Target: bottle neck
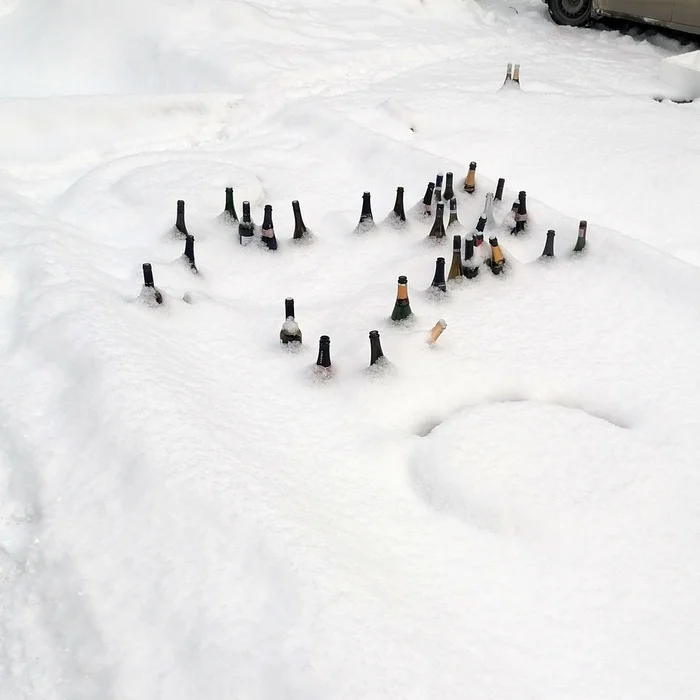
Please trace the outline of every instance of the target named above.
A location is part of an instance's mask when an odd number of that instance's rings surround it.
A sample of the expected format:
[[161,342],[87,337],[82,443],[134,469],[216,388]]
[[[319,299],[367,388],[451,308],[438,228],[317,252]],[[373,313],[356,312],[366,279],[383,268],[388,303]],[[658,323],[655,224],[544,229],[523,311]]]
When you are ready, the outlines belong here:
[[244,200],[242,207],[243,214],[242,215],[244,223],[251,223],[251,216],[250,203]]
[[[407,284],[403,283],[399,283],[397,289],[397,301],[408,301],[408,291]],[[444,261],[443,264],[444,266]]]
[[266,204],[264,212],[264,218],[262,226],[263,230],[273,230],[272,211],[272,207]]
[[434,189],[435,186],[434,183],[430,183],[426,191],[423,202],[426,205],[430,205],[431,202]]
[[285,300],[285,318],[295,318],[295,310],[294,299],[289,298]]
[[494,198],[496,200],[501,201],[503,194],[505,182],[505,178],[500,178],[498,181],[496,191]]
[[372,218],[371,203],[371,198],[366,194],[363,198],[363,202],[361,214],[361,218]]

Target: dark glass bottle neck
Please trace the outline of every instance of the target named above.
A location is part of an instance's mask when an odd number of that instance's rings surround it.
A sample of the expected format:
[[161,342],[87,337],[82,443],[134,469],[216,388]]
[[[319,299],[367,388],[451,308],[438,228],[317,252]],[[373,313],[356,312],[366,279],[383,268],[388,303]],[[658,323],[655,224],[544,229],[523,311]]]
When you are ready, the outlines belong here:
[[150,263],[144,263],[142,266],[143,276],[144,282],[144,286],[149,287],[154,287],[154,280],[152,271],[152,267]]
[[293,298],[287,298],[285,301],[285,318],[295,318],[295,306]]
[[370,365],[375,364],[380,358],[384,356],[381,344],[379,333],[376,331],[372,331],[369,336],[370,342],[371,357],[370,361]]
[[518,213],[522,215],[527,213],[526,204],[526,192],[520,192],[519,195],[518,209]]
[[494,196],[494,200],[501,201],[503,196],[504,189],[505,183],[505,178],[499,178],[497,185],[496,191]]
[[187,235],[184,254],[193,266],[195,262],[194,251],[194,236],[190,235]]
[[369,193],[363,193],[363,201],[361,215],[362,218],[372,218],[371,201],[371,197]]
[[262,226],[263,229],[268,230],[273,229],[272,210],[272,205],[266,205],[264,209],[264,218]]
[[428,184],[426,192],[424,197],[423,204],[428,205],[431,203],[434,189],[436,185],[432,182]]
[[233,188],[228,187],[230,188],[226,188],[225,207],[225,211],[230,212],[228,213],[235,214],[235,209],[233,195]]
[[243,212],[242,217],[244,223],[251,223],[251,215],[250,202],[244,201],[242,205],[242,210]]
[[317,360],[316,365],[323,367],[331,367],[330,348],[330,339],[326,336],[322,336],[319,342],[319,351]]
[[465,260],[468,260],[472,258],[474,253],[474,242],[473,238],[469,237],[465,241]]
[[546,235],[546,240],[544,249],[542,255],[548,257],[554,257],[554,243],[555,233],[553,230],[549,230]]

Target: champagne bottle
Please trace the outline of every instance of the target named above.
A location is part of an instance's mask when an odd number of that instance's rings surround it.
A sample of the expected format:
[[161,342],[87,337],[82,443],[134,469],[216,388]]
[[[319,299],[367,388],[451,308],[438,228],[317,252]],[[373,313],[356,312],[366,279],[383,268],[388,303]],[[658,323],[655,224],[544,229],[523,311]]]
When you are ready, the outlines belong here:
[[484,240],[484,233],[487,221],[483,213],[478,220],[477,224],[475,228],[474,237],[474,245],[478,247],[482,245]]
[[180,237],[185,237],[188,233],[185,222],[185,202],[182,200],[177,200],[177,209],[175,229],[182,236]]
[[442,202],[442,199],[443,200],[441,187],[436,186],[434,192],[436,204]]
[[406,218],[404,206],[404,187],[397,187],[396,196],[394,207],[392,212],[394,220],[397,223],[406,221]]
[[242,205],[243,210],[242,219],[239,223],[239,243],[244,246],[250,244],[254,238],[254,225],[251,218],[250,207],[250,202],[244,201]]
[[374,225],[374,221],[371,206],[371,196],[370,192],[364,192],[362,196],[363,203],[359,221],[355,231],[359,233],[364,233],[370,230]]
[[448,228],[453,225],[457,224],[458,225],[460,224],[457,213],[457,202],[456,197],[453,196],[449,201],[450,208],[449,213]]
[[507,65],[506,73],[503,85],[502,87],[504,87],[508,85],[512,79],[512,71],[513,67],[512,63],[509,62]]
[[437,197],[437,193],[439,190],[441,194],[443,182],[443,173],[441,172],[437,172],[435,183],[436,201],[441,201],[441,199]]
[[143,283],[142,295],[149,300],[155,301],[158,305],[163,303],[163,298],[161,292],[155,287],[151,263],[143,263],[142,268],[144,284]]
[[436,260],[435,272],[431,286],[431,290],[436,290],[442,292],[446,292],[447,290],[445,278],[445,257],[438,257]]
[[299,202],[295,199],[292,203],[292,206],[295,226],[293,236],[293,240],[309,239],[309,234],[302,217]]
[[516,63],[513,69],[512,80],[515,85],[519,87],[520,85],[520,65]]
[[302,333],[295,317],[294,299],[290,297],[285,299],[285,320],[280,331],[280,342],[284,345],[292,344],[299,345],[302,343]]
[[527,220],[526,195],[526,191],[520,191],[518,197],[518,208],[514,215],[515,225],[511,232],[512,235],[517,235],[525,231]]
[[587,220],[581,220],[579,224],[578,235],[576,243],[573,252],[578,253],[584,250],[586,244],[587,224]]
[[447,172],[445,176],[445,185],[443,194],[443,198],[447,201],[451,201],[455,196],[453,185],[453,172]]
[[505,266],[505,258],[496,236],[489,238],[489,242],[491,247],[491,258],[487,262],[493,274],[500,274]]
[[447,326],[446,322],[440,318],[431,330],[429,334],[428,341],[429,344],[434,345]]
[[475,192],[476,186],[476,169],[477,165],[476,162],[470,162],[469,169],[467,175],[465,179],[464,189],[467,193],[472,194]]
[[541,257],[551,258],[555,257],[554,250],[554,245],[555,231],[551,229],[547,231],[545,245]]
[[382,348],[380,340],[380,335],[378,330],[373,330],[369,332],[370,348],[370,367],[378,363],[383,364],[386,360]]
[[435,186],[435,183],[429,182],[424,196],[423,203],[423,216],[431,216],[432,212],[432,199]]
[[499,178],[494,196],[494,200],[499,202],[502,201],[505,183],[505,178]]
[[436,214],[434,222],[428,237],[436,240],[440,240],[445,237],[444,214],[444,203],[441,201],[436,204]]
[[478,262],[474,260],[474,239],[471,235],[465,239],[465,257],[463,267],[463,274],[466,278],[471,279],[475,278],[478,274],[479,270]]
[[195,262],[194,249],[194,236],[188,234],[186,238],[184,253],[184,257],[187,261],[189,265],[191,270],[196,273],[197,269]]
[[233,187],[225,187],[225,206],[224,213],[228,219],[232,222],[238,222],[237,214],[235,208],[233,193]]
[[326,335],[321,335],[319,341],[319,350],[316,363],[317,369],[325,373],[329,373],[331,369],[330,344],[330,337]]
[[264,208],[264,218],[261,231],[261,241],[271,250],[277,250],[278,245],[274,230],[272,215],[272,206],[268,204]]
[[412,315],[412,311],[410,305],[408,293],[408,281],[406,276],[403,275],[398,277],[398,283],[397,296],[393,311],[390,318],[394,321],[401,321],[407,319]]
[[482,216],[486,221],[486,226],[492,226],[494,222],[494,212],[493,201],[494,197],[493,193],[487,193],[485,196],[485,202],[483,211]]
[[461,235],[453,235],[453,254],[450,269],[448,275],[449,280],[455,279],[463,277],[463,269],[461,257],[462,240]]

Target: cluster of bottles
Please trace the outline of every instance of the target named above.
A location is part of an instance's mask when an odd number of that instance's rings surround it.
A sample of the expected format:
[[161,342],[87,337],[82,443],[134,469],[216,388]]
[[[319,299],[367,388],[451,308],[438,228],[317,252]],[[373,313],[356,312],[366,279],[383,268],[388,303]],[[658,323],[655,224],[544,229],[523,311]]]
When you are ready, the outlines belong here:
[[[295,315],[294,298],[288,297],[285,301],[285,319],[279,334],[280,342],[283,346],[299,347],[302,343],[302,333]],[[399,322],[408,319],[412,314],[409,301],[406,276],[399,276],[398,281],[398,291],[391,319]],[[332,366],[330,352],[330,338],[327,334],[319,337],[319,349],[315,369],[317,373],[324,377],[329,377],[332,373]],[[373,330],[369,332],[370,350],[370,359],[369,366],[382,365],[387,362],[381,344],[379,330]],[[429,332],[427,338],[428,344],[434,344],[448,325],[443,319],[439,319]]]

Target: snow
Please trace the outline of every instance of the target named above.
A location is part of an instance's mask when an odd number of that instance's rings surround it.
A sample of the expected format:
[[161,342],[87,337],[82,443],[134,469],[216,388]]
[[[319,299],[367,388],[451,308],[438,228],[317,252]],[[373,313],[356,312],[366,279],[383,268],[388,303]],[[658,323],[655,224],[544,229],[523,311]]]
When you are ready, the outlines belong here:
[[[552,25],[540,1],[406,0],[94,1],[5,0],[0,9],[0,121],[0,698],[45,700],[485,698],[504,700],[696,700],[700,687],[697,659],[700,616],[700,475],[697,468],[700,325],[696,188],[700,177],[698,103],[658,102],[660,60],[689,49],[677,40],[600,29],[572,30]],[[410,213],[438,172],[454,171],[462,236],[474,226],[499,176],[507,179],[500,220],[521,188],[528,192],[529,232],[518,239],[495,229],[508,262],[507,273],[449,285],[443,301],[428,294],[437,255],[450,260],[452,228],[440,246],[425,241],[430,225]],[[237,231],[220,219],[226,186],[233,186],[238,216],[246,199],[259,226],[265,204],[272,204],[278,251],[238,245]],[[178,198],[186,201],[186,227],[195,236],[196,276],[181,259],[185,242],[170,235]],[[305,345],[297,352],[279,347],[285,298],[292,296]],[[390,322],[398,275],[406,275],[415,321],[404,328]],[[312,371],[321,334],[331,336],[332,378],[320,382]],[[165,303],[151,307],[140,298],[143,262],[149,262]],[[405,187],[406,229],[386,225],[398,185]],[[363,191],[371,191],[376,228],[356,236]],[[388,365],[370,372],[368,332],[378,329]],[[292,244],[294,198],[314,239],[309,245]],[[522,90],[499,91],[508,61],[521,64]],[[571,257],[580,218],[589,221],[585,254]],[[460,191],[471,160],[478,162],[476,195]],[[549,228],[556,230],[554,262],[538,260]],[[439,318],[448,325],[434,345],[426,339]]]

